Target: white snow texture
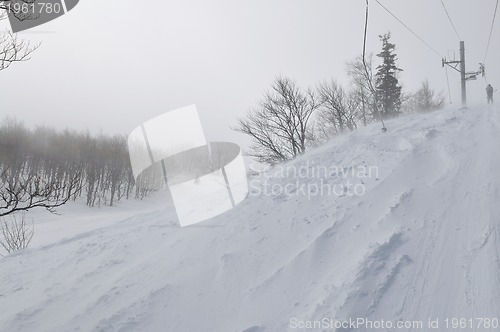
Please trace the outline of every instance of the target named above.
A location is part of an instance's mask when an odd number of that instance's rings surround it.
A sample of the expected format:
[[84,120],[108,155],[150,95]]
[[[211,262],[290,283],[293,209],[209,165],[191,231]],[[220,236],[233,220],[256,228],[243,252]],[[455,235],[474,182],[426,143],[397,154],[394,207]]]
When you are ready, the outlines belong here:
[[[30,214],[35,220],[35,238],[30,248],[0,259],[0,331],[194,331],[299,331],[291,326],[290,320],[313,321],[328,318],[342,320],[362,317],[374,320],[399,321],[457,318],[500,317],[500,109],[494,107],[446,110],[423,115],[411,115],[388,121],[389,132],[381,133],[379,123],[339,137],[289,163],[290,167],[340,165],[348,167],[378,166],[378,178],[351,179],[367,188],[365,195],[318,195],[310,197],[301,194],[251,195],[233,210],[197,225],[179,229],[173,208],[165,204],[168,198],[156,196],[144,201],[123,202],[118,207],[91,209],[75,202],[60,209],[60,215],[50,215],[43,211]],[[252,181],[266,181],[283,186],[296,180],[288,177],[274,177],[272,171]],[[332,175],[325,180],[331,186],[346,179]],[[313,184],[321,179],[312,177],[303,181]],[[475,326],[467,331],[485,331]],[[321,328],[307,331],[328,331]]]

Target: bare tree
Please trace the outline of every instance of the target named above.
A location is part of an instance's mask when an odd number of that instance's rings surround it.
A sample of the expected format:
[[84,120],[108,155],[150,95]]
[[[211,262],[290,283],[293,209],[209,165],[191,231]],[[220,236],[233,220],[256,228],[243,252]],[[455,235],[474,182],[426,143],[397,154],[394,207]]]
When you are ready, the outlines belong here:
[[9,67],[12,63],[17,62],[21,62],[26,61],[30,59],[30,55],[37,49],[39,45],[32,46],[30,43],[23,40],[19,40],[15,34],[10,33],[6,33],[0,36],[0,71],[5,69]]
[[408,99],[405,103],[404,109],[408,112],[428,112],[432,111],[437,110],[443,107],[445,103],[445,95],[441,92],[436,93],[436,91],[430,88],[428,80],[422,82],[421,86],[414,94],[410,95]]
[[34,225],[33,221],[27,224],[24,212],[19,220],[15,215],[10,216],[10,221],[6,218],[1,218],[0,227],[1,236],[0,241],[0,246],[8,253],[27,248],[31,241],[33,237],[34,233]]
[[360,115],[360,103],[355,92],[348,93],[336,81],[333,80],[329,82],[320,84],[318,91],[321,103],[321,110],[316,120],[321,140],[325,140],[334,135],[340,134],[346,131],[351,131],[357,128]]
[[127,142],[126,138],[122,136],[115,136],[108,140],[107,145],[108,154],[107,173],[107,178],[109,179],[110,201],[109,205],[112,206],[115,202],[116,198],[120,199],[126,191],[122,189],[127,179],[127,171],[131,166],[129,165],[130,161],[129,156],[128,158]]
[[238,126],[234,130],[248,135],[252,138],[253,142],[248,155],[254,157],[260,162],[272,165],[292,159],[305,152],[311,140],[309,127],[312,114],[319,108],[319,102],[313,90],[302,91],[293,80],[285,77],[278,77],[273,83],[271,91],[266,94],[256,109],[252,111],[243,119],[239,119]]
[[[81,133],[67,130],[60,132],[50,128],[41,127],[31,130],[15,119],[5,119],[0,125],[0,213],[5,213],[14,207],[17,199],[21,199],[16,209],[30,209],[30,206],[47,208],[51,210],[65,203],[69,197],[73,200],[86,195],[88,206],[94,206],[102,203],[111,205],[125,197],[129,198],[134,191],[135,183],[130,163],[126,137],[119,135],[111,137],[104,135],[92,138],[89,133]],[[45,194],[48,200],[41,200]]]
[[[30,59],[30,55],[37,49],[39,45],[31,45],[30,43],[23,40],[19,40],[15,34],[9,33],[0,34],[0,71],[9,67],[12,63],[26,61]],[[15,10],[14,8],[20,8],[22,7],[13,6],[12,3],[22,3],[29,4],[34,3],[34,0],[18,0],[16,1],[0,1],[0,11],[4,10],[0,15],[0,20],[5,20],[7,11],[11,12],[17,19],[22,20],[29,19],[29,15],[23,13],[22,9]]]
[[347,63],[347,73],[350,78],[353,91],[360,104],[361,110],[361,117],[363,125],[366,126],[375,116],[375,103],[376,105],[375,97],[369,85],[375,86],[373,71],[373,55],[369,55],[366,61],[367,67],[366,70],[361,56],[360,56]]
[[23,211],[27,211],[34,208],[44,208],[50,212],[54,212],[56,208],[65,204],[76,190],[79,183],[79,174],[74,176],[66,182],[62,182],[55,178],[47,178],[35,173],[24,174],[18,170],[12,171],[8,169],[4,169],[0,175],[0,217]]

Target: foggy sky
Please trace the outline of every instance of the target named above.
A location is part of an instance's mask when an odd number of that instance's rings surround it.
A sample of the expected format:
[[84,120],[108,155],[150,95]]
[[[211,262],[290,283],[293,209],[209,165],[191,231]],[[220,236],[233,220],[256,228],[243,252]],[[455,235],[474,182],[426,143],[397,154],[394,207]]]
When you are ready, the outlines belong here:
[[[281,74],[293,78],[302,86],[315,87],[320,81],[335,79],[347,86],[348,80],[345,74],[346,62],[361,54],[365,8],[365,0],[170,0],[139,3],[128,0],[81,0],[77,7],[61,18],[19,35],[24,39],[43,42],[30,61],[13,65],[1,73],[2,99],[0,119],[7,115],[14,116],[30,126],[43,125],[81,130],[88,129],[93,133],[127,134],[141,123],[164,112],[192,104],[197,105],[208,141],[231,141],[245,146],[249,143],[244,136],[229,129],[256,104],[276,76]],[[424,79],[429,79],[431,87],[449,94],[440,58],[418,40],[374,1],[370,0],[370,14],[367,51],[376,54],[382,46],[377,36],[391,31],[399,59],[398,64],[403,70],[399,80],[405,91],[415,91]],[[459,40],[452,28],[439,0],[380,0],[442,56],[458,57]],[[467,71],[475,71],[483,60],[496,0],[444,0],[449,12],[466,47]],[[497,18],[486,63],[487,79],[496,88],[500,87],[500,18]],[[485,103],[485,79],[468,82],[469,105]],[[453,106],[460,107],[460,79],[458,73],[448,69]]]

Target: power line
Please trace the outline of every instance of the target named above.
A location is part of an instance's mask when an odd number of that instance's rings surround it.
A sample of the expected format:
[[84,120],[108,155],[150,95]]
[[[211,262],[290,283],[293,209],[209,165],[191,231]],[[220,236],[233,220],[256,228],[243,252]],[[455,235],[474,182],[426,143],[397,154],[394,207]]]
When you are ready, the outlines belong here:
[[394,14],[378,0],[374,0],[384,9],[400,23],[408,30],[418,39],[425,45],[441,59],[442,59],[442,56],[433,48],[426,42],[420,37],[410,28],[403,22]]
[[370,89],[375,99],[374,107],[378,115],[382,125],[382,131],[386,133],[387,129],[384,122],[381,114],[378,107],[377,102],[377,97],[376,92],[372,84],[371,78],[368,70],[365,57],[366,55],[366,46],[367,32],[369,13],[369,4],[368,0],[366,0],[365,22],[364,33],[363,49],[362,60],[369,86]]
[[440,1],[447,16],[457,36],[459,40],[462,40],[453,22],[445,5],[443,1],[441,0]]
[[499,3],[499,0],[497,0],[494,13],[493,20],[492,22],[489,36],[486,50],[483,62],[484,64],[486,61],[487,56],[489,49],[490,43],[493,31],[496,15]]
[[451,105],[452,103],[452,102],[450,86],[448,74],[447,67],[445,67],[445,72],[447,84],[448,91],[448,95],[450,103]]

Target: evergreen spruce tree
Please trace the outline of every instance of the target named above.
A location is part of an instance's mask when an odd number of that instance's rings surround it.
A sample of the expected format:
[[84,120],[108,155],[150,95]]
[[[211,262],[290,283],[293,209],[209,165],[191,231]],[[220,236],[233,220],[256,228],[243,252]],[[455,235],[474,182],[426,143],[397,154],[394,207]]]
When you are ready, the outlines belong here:
[[382,64],[377,67],[377,72],[375,76],[376,90],[376,94],[379,108],[382,118],[390,118],[398,116],[401,112],[401,86],[400,86],[397,78],[398,72],[403,71],[396,66],[397,57],[395,53],[395,44],[389,42],[391,36],[390,32],[382,36],[379,36],[382,43],[382,51],[377,56],[383,59]]

